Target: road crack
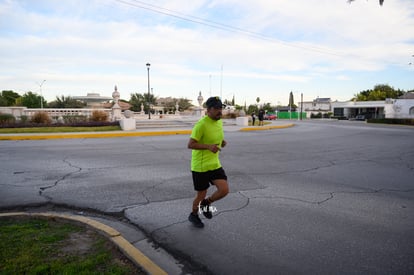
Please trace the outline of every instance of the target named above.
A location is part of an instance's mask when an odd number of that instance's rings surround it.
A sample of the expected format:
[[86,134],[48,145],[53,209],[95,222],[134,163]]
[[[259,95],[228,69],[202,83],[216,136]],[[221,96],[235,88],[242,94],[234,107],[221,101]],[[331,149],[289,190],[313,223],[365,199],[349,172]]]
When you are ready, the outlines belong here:
[[63,158],[63,162],[68,164],[69,167],[74,168],[77,170],[64,175],[57,180],[52,184],[47,186],[43,186],[39,188],[39,195],[46,198],[47,200],[52,201],[53,198],[44,194],[44,191],[51,188],[56,187],[59,183],[63,181],[68,177],[74,174],[74,173],[78,173],[83,170],[82,169],[81,167],[78,167],[74,165],[65,158],[64,160]]
[[259,196],[251,196],[248,198],[253,199],[257,198],[260,199],[282,199],[295,201],[310,204],[317,205],[321,205],[335,198],[336,195],[343,194],[372,194],[388,192],[398,192],[405,193],[414,192],[414,189],[401,189],[403,190],[397,189],[390,189],[384,188],[382,189],[374,189],[366,191],[338,191],[326,193],[322,193],[322,194],[326,194],[328,196],[324,199],[316,201],[312,201],[293,197],[283,196],[270,196],[266,195],[262,196],[258,195]]

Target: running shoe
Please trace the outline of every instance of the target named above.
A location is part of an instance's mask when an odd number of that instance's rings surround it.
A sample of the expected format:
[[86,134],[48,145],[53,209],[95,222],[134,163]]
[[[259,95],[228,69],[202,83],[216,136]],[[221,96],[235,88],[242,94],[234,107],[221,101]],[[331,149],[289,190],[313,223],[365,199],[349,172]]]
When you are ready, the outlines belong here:
[[201,220],[197,214],[190,213],[189,217],[188,218],[188,219],[195,227],[202,228],[204,227],[204,223]]
[[210,204],[209,204],[207,199],[204,199],[200,204],[200,206],[198,207],[200,207],[203,214],[207,219],[212,219],[213,216],[211,211],[210,208]]

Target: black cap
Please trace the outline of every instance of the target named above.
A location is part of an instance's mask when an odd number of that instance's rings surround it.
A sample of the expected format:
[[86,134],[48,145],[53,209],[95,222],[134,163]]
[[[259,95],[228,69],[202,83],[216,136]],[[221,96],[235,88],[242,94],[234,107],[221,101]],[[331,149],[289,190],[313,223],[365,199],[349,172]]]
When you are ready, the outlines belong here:
[[206,102],[207,109],[208,108],[213,108],[211,107],[218,108],[223,108],[225,105],[222,104],[222,102],[218,96],[214,96],[216,97],[210,97]]

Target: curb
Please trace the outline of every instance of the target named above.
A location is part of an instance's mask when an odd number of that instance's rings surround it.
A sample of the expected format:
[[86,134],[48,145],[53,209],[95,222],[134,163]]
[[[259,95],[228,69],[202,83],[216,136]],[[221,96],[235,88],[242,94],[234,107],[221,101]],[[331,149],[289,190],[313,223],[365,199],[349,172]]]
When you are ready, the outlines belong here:
[[125,256],[126,256],[137,265],[144,269],[147,273],[157,275],[164,275],[169,274],[153,262],[139,250],[136,248],[123,237],[122,237],[121,233],[111,227],[99,222],[89,218],[83,216],[63,214],[53,213],[37,213],[15,212],[10,213],[0,213],[0,217],[21,216],[36,216],[52,218],[58,218],[70,220],[80,222],[88,225],[103,233],[111,241],[120,249]]
[[138,132],[121,132],[107,133],[109,132],[101,133],[78,133],[70,134],[66,133],[58,134],[47,134],[25,135],[6,135],[0,136],[0,140],[33,140],[56,139],[64,139],[87,138],[104,138],[123,137],[146,136],[150,136],[173,135],[184,135],[191,134],[191,130],[173,130],[169,131],[160,131]]
[[[25,134],[17,135],[13,134],[7,135],[0,135],[0,140],[35,140],[58,139],[66,139],[89,138],[103,138],[126,137],[149,136],[183,135],[191,135],[192,129],[188,129],[186,130],[175,130],[161,131],[123,132],[106,132],[98,133],[100,132],[93,133],[89,132],[85,133],[67,133],[45,134]],[[237,131],[245,132],[246,131],[255,131],[266,130],[279,129],[292,127],[296,124],[291,123],[291,124],[280,125],[260,126],[261,127],[255,126],[241,128]]]

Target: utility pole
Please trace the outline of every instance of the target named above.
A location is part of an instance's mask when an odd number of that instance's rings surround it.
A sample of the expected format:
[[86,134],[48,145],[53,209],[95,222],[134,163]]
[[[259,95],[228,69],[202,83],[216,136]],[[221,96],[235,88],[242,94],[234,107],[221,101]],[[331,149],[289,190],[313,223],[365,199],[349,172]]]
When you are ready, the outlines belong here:
[[43,109],[43,102],[42,87],[43,85],[46,80],[44,80],[40,83],[42,84],[39,84],[40,90],[40,96],[41,96],[40,101],[41,105],[40,103],[41,106],[41,109]]
[[148,78],[148,119],[151,119],[150,108],[150,103],[151,105],[150,98],[150,78],[149,73],[150,67],[150,63],[147,63],[146,66],[147,66]]
[[301,93],[301,103],[300,116],[300,120],[302,120],[302,116],[303,106],[303,93]]

